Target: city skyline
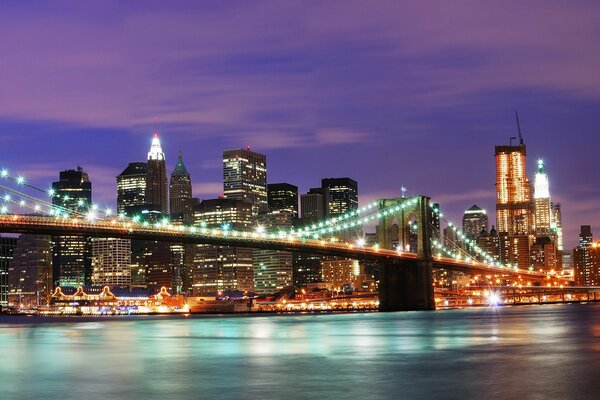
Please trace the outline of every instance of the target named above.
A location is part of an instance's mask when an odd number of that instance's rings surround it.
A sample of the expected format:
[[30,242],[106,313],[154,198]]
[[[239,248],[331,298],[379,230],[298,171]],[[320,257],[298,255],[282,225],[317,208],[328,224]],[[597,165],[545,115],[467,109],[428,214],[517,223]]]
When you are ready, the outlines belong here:
[[[2,42],[0,49],[14,56],[2,66],[4,88],[13,95],[0,99],[1,143],[14,151],[3,152],[3,164],[40,184],[52,182],[59,171],[82,165],[94,183],[94,201],[114,207],[116,196],[115,177],[132,161],[143,161],[155,116],[166,154],[168,170],[172,170],[180,146],[193,180],[194,197],[214,198],[222,192],[220,152],[248,146],[269,157],[269,183],[288,182],[298,186],[302,194],[326,177],[349,176],[361,184],[361,204],[380,197],[397,197],[403,184],[410,194],[429,194],[456,221],[472,203],[493,211],[495,202],[493,145],[507,144],[516,133],[513,112],[518,109],[529,157],[528,176],[533,179],[537,157],[546,162],[554,200],[562,203],[565,249],[574,248],[580,225],[600,226],[600,213],[595,206],[600,181],[593,167],[599,91],[595,77],[597,22],[590,4],[548,5],[538,14],[539,5],[524,6],[515,14],[510,4],[497,6],[469,5],[471,19],[460,2],[450,17],[438,11],[388,3],[372,9],[353,3],[333,20],[329,18],[337,8],[326,3],[311,7],[295,4],[243,5],[235,12],[218,4],[165,9],[158,2],[144,7],[105,2],[99,9],[72,7],[71,13],[60,15],[43,7],[6,6],[1,18],[3,33],[20,40]],[[43,36],[32,25],[43,23],[48,27]],[[379,170],[389,171],[385,180],[374,177]],[[112,18],[117,8],[122,18]],[[137,29],[148,25],[157,29]]]

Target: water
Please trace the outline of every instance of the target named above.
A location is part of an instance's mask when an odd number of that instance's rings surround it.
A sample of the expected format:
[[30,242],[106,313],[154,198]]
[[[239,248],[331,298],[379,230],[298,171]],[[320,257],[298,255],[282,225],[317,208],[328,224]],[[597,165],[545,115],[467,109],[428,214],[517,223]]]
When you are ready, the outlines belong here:
[[294,399],[494,399],[600,399],[600,304],[568,304],[427,312],[231,317],[168,317],[88,321],[74,319],[42,320],[37,318],[3,317],[0,321],[0,399]]

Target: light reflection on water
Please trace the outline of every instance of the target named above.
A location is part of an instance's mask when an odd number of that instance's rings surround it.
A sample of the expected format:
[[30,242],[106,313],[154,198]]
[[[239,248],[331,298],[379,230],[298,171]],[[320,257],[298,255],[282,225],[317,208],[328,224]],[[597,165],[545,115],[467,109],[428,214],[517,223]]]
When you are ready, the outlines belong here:
[[600,399],[600,391],[595,383],[600,375],[600,304],[501,308],[497,311],[479,309],[426,312],[283,316],[136,318],[82,322],[76,319],[46,320],[3,317],[0,321],[0,399],[6,399],[88,399],[105,398],[151,399],[244,398],[250,399],[293,398],[443,398]]

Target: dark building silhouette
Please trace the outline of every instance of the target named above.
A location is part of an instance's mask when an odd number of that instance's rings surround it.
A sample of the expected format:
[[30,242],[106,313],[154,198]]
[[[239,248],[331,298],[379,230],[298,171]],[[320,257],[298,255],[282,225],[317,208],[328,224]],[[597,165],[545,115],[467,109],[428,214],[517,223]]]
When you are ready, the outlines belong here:
[[274,183],[274,184],[267,184],[268,206],[269,211],[286,211],[290,213],[293,219],[298,219],[298,187],[288,183]]
[[162,150],[158,134],[155,131],[152,142],[149,154],[148,152],[147,172],[146,195],[146,204],[157,206],[160,211],[167,216],[168,210],[168,190],[165,155]]

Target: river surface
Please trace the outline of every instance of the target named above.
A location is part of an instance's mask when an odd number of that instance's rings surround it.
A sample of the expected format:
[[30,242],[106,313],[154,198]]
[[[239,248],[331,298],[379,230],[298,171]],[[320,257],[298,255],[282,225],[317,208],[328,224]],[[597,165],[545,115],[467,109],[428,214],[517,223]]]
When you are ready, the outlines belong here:
[[0,317],[0,399],[79,399],[337,399],[600,399],[600,304],[567,304],[422,312],[252,316],[128,317],[115,320],[44,319],[36,317]]

